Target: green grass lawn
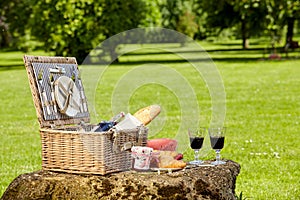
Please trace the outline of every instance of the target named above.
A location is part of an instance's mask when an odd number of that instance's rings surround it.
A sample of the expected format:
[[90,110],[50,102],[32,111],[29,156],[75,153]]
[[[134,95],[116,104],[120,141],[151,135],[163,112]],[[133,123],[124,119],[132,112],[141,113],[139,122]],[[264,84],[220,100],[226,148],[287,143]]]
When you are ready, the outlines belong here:
[[[300,60],[296,59],[297,52],[291,54],[291,59],[273,60],[266,60],[265,46],[258,43],[252,46],[252,50],[242,51],[238,42],[227,43],[201,43],[213,59],[222,77],[226,93],[226,114],[225,125],[228,129],[224,148],[221,153],[224,158],[233,160],[241,164],[241,171],[237,179],[236,194],[243,192],[243,196],[252,199],[300,199],[300,171],[299,149],[300,97]],[[11,181],[20,174],[41,169],[41,151],[39,133],[39,125],[37,120],[26,73],[23,65],[21,52],[0,52],[0,95],[1,101],[0,124],[1,129],[0,136],[0,197]],[[205,126],[209,125],[211,112],[210,108],[211,104],[208,91],[200,77],[187,62],[182,62],[176,55],[151,49],[137,51],[121,57],[119,64],[115,64],[107,69],[97,84],[95,100],[95,109],[98,114],[92,121],[97,121],[111,117],[113,104],[111,91],[115,89],[121,79],[127,76],[144,63],[161,63],[165,66],[175,70],[188,81],[192,88],[196,88],[195,93],[201,110],[200,123]],[[150,126],[150,137],[173,137],[179,126],[181,111],[181,103],[177,93],[162,85],[149,84],[138,88],[132,93],[128,102],[128,108],[131,113],[145,105],[157,103],[162,106],[163,112]],[[203,149],[207,151],[203,159],[214,159],[214,152],[209,149]],[[85,88],[89,93],[94,82],[86,81]],[[185,159],[192,159],[192,151],[185,151]],[[33,55],[44,55],[44,52],[34,52]],[[188,96],[183,96],[184,101],[189,101]],[[163,127],[158,130],[158,126]]]

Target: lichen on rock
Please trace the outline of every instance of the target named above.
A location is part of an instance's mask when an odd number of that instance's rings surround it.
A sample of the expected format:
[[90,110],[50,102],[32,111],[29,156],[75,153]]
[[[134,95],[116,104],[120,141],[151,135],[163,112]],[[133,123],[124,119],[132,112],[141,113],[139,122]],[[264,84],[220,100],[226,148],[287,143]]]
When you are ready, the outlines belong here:
[[43,170],[20,175],[11,183],[0,200],[23,199],[67,199],[77,200],[102,199],[106,200],[125,199],[158,199],[162,200],[179,199],[181,200],[186,199],[235,199],[235,185],[237,176],[240,170],[240,165],[232,161],[227,161],[226,165],[198,167],[182,170],[171,173],[161,173],[160,175],[156,172],[142,172],[128,171],[110,174],[104,176],[88,174],[84,175],[43,171]]

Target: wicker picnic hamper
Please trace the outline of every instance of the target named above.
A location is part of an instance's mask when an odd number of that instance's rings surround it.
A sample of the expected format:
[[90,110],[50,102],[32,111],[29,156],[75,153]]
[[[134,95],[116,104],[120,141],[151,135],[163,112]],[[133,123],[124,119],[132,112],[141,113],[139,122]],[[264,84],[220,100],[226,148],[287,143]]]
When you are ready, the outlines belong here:
[[[145,146],[147,142],[148,129],[143,126],[128,130],[118,130],[112,129],[105,132],[93,132],[91,131],[96,125],[89,124],[90,118],[83,86],[80,77],[76,60],[74,57],[57,57],[35,56],[24,56],[24,61],[28,77],[36,111],[40,126],[40,132],[42,147],[42,166],[43,170],[59,171],[73,173],[78,173],[99,174],[103,175],[114,172],[129,170],[131,167],[132,158],[130,152],[124,150],[129,146],[134,145]],[[67,85],[62,85],[59,89],[57,82],[63,79],[69,81]],[[60,105],[58,96],[65,97],[64,105]]]

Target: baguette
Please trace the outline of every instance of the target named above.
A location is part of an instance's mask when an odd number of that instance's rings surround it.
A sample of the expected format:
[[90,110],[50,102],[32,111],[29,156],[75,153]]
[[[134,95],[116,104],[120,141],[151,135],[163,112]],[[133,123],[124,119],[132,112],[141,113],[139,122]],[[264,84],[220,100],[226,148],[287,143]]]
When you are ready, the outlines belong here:
[[143,123],[145,125],[149,124],[156,116],[160,113],[161,109],[159,105],[150,105],[150,106],[143,108],[137,111],[133,116]]

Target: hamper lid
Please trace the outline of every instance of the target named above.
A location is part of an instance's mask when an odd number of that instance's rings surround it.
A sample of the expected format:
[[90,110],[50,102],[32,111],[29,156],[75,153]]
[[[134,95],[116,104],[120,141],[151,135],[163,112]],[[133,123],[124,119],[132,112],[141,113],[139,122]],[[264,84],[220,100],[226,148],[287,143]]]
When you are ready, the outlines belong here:
[[77,115],[77,114],[80,110],[80,95],[79,90],[78,90],[76,85],[72,79],[66,76],[60,76],[54,83],[55,87],[54,88],[54,96],[57,104],[61,113],[65,114],[68,116],[73,117]]
[[36,56],[30,56],[24,55],[24,61],[32,93],[37,115],[41,128],[44,127],[60,126],[67,125],[78,124],[82,122],[89,122],[90,118],[85,93],[75,57],[58,57]]

